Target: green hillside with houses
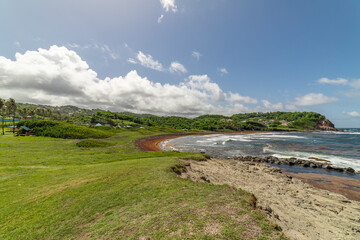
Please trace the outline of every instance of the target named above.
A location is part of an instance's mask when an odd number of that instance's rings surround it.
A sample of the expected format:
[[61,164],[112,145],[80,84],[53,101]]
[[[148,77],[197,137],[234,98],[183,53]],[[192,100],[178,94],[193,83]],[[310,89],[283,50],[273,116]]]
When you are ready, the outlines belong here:
[[3,101],[1,109],[1,123],[3,127],[11,126],[20,121],[35,119],[40,120],[48,120],[96,128],[102,127],[121,128],[135,128],[166,127],[186,131],[241,131],[252,130],[275,131],[290,131],[313,130],[318,130],[321,122],[327,121],[328,127],[333,128],[333,124],[322,115],[314,112],[271,112],[263,113],[259,112],[249,113],[241,113],[230,116],[216,115],[204,115],[193,118],[189,118],[177,116],[157,116],[149,114],[123,113],[114,112],[97,109],[84,109],[73,106],[55,106],[39,105],[24,103],[17,103],[13,100],[12,106],[9,101]]

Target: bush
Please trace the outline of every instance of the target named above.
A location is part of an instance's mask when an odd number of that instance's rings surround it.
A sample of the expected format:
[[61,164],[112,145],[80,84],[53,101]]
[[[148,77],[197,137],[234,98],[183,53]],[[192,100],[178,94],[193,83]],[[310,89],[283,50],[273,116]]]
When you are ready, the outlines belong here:
[[112,136],[112,133],[96,129],[92,129],[84,126],[79,126],[71,124],[56,121],[46,120],[25,120],[17,123],[18,127],[22,126],[26,126],[33,130],[36,136],[44,136],[58,138],[74,139],[95,138],[104,138]]
[[87,148],[98,147],[106,147],[116,145],[113,143],[107,142],[99,140],[89,139],[91,140],[83,140],[75,144],[77,145],[75,146]]

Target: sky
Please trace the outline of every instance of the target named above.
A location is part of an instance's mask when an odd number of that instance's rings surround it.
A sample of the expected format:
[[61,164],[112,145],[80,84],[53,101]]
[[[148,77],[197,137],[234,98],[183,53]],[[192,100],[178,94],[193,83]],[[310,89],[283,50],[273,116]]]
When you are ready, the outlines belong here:
[[324,0],[311,1],[295,0],[104,0],[52,0],[0,0],[0,98],[13,98],[18,102],[54,105],[73,105],[86,108],[100,108],[113,111],[127,111],[168,116],[173,115],[192,117],[204,114],[218,114],[229,115],[246,112],[291,111],[314,111],[325,115],[338,127],[360,127],[360,2],[355,0],[342,1]]

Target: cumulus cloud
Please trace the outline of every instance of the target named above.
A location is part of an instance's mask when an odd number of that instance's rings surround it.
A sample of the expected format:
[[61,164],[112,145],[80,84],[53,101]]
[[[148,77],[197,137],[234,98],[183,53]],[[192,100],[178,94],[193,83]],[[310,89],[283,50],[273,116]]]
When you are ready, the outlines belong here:
[[337,98],[331,97],[326,96],[321,93],[310,93],[303,96],[299,97],[296,98],[296,103],[294,104],[301,106],[308,106],[324,104],[330,103],[338,100]]
[[197,51],[193,51],[192,53],[192,57],[196,58],[198,61],[202,55],[201,53]]
[[175,13],[178,9],[177,8],[177,4],[176,6],[175,0],[160,0],[160,2],[164,10],[167,12],[171,11]]
[[269,111],[282,111],[283,109],[283,104],[279,102],[280,103],[273,104],[267,100],[262,100],[262,102],[264,106],[264,108],[268,110]]
[[169,71],[172,73],[187,73],[187,71],[185,67],[181,64],[178,62],[172,62],[170,68],[169,66]]
[[357,111],[354,111],[350,112],[346,112],[346,114],[352,117],[360,117],[360,113],[356,112]]
[[160,23],[161,23],[163,18],[165,17],[163,16],[165,15],[161,14],[158,19],[157,22]]
[[160,71],[164,71],[164,69],[161,63],[159,63],[156,59],[155,61],[151,55],[147,55],[140,51],[139,51],[137,55],[137,59],[142,66],[155,70]]
[[318,80],[319,83],[326,84],[340,85],[344,85],[348,83],[348,80],[343,78],[331,79],[326,78],[322,78]]
[[230,92],[227,96],[227,98],[226,96],[227,101],[232,102],[242,102],[252,104],[256,104],[258,102],[257,99],[252,98],[248,96],[242,96],[238,94],[240,93],[234,93]]
[[221,74],[225,75],[223,74],[228,74],[228,72],[226,68],[219,68],[218,70]]
[[[102,79],[98,78],[97,73],[89,68],[88,64],[80,58],[75,51],[70,50],[65,47],[52,46],[48,49],[39,49],[35,51],[28,51],[23,54],[16,53],[14,61],[0,56],[0,97],[5,98],[14,98],[20,102],[25,102],[54,105],[64,105],[68,104],[90,108],[102,108],[117,111],[148,112],[161,115],[169,114],[193,116],[211,113],[232,114],[240,112],[248,112],[253,110],[238,102],[255,103],[250,97],[243,97],[235,93],[226,93],[206,75],[191,75],[182,82],[176,85],[170,84],[163,84],[151,81],[145,77],[140,76],[136,71],[131,71],[124,76]],[[149,56],[140,53],[140,59],[149,60]],[[158,64],[148,64],[155,68],[160,68]],[[234,101],[228,101],[229,96]]]

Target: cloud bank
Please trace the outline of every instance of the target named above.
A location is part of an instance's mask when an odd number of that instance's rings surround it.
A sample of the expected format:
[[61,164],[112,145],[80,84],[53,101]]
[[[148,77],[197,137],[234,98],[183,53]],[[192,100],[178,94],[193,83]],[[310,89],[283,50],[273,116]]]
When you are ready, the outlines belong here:
[[336,98],[332,97],[328,97],[324,95],[321,93],[310,93],[303,96],[299,97],[296,98],[296,103],[294,104],[301,106],[308,106],[325,104],[333,102],[339,100]]
[[[206,75],[191,75],[182,82],[176,85],[159,83],[151,81],[145,77],[139,76],[135,70],[131,71],[124,76],[112,78],[99,79],[96,72],[89,68],[88,64],[74,51],[54,45],[48,49],[39,49],[35,51],[28,51],[23,54],[16,53],[14,61],[0,56],[0,95],[3,99],[12,97],[21,102],[25,102],[54,105],[64,105],[69,104],[89,108],[102,108],[117,111],[148,112],[161,115],[167,115],[172,114],[176,115],[193,116],[201,114],[215,113],[228,114],[252,111],[256,108],[250,109],[242,104],[247,103],[256,103],[258,100],[235,93],[226,93]],[[143,65],[158,70],[164,70],[163,66],[150,56],[138,51],[137,60]],[[171,64],[174,71],[186,72],[186,69],[180,64]]]

